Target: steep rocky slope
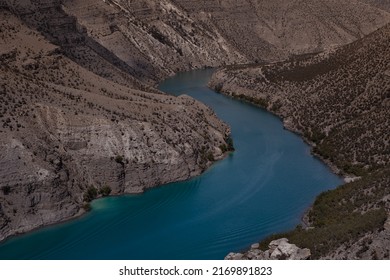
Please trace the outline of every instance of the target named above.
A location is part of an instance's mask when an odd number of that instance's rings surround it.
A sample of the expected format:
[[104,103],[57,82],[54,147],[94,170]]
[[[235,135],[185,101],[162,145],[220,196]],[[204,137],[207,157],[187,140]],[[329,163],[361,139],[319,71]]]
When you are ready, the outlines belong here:
[[390,145],[387,130],[390,124],[387,117],[389,112],[390,68],[389,62],[390,44],[390,26],[387,26],[361,40],[333,52],[319,54],[310,58],[296,59],[287,62],[256,66],[244,67],[230,67],[216,73],[210,84],[223,92],[257,102],[284,118],[284,122],[286,127],[302,134],[315,144],[315,151],[333,162],[344,171],[358,175],[363,175],[371,170],[384,167],[390,165]]
[[390,13],[357,1],[341,0],[302,1],[298,0],[258,1],[251,0],[241,1],[216,1],[212,0],[202,1],[165,0],[161,1],[143,0],[134,1],[120,0],[94,1],[64,0],[65,10],[76,17],[79,23],[85,27],[89,35],[124,61],[138,73],[137,78],[144,80],[157,79],[176,72],[206,66],[213,66],[260,61],[280,60],[295,54],[318,51],[351,42],[375,30],[390,21]]
[[186,12],[176,6],[170,1],[129,1],[119,0],[99,1],[89,0],[85,1],[75,0],[64,0],[64,10],[75,16],[80,24],[85,27],[89,35],[125,62],[133,69],[137,78],[147,82],[157,81],[176,72],[209,66],[218,66],[222,64],[232,64],[248,60],[228,42],[216,29],[190,17]]
[[366,3],[370,5],[386,11],[390,11],[390,1],[388,0],[360,0],[360,2]]
[[96,195],[96,191],[115,194],[140,192],[149,187],[174,181],[183,180],[201,173],[213,161],[224,156],[221,150],[229,133],[229,128],[219,120],[209,108],[186,96],[174,97],[158,93],[149,93],[134,89],[131,76],[117,69],[111,70],[120,73],[123,84],[116,83],[85,69],[62,54],[61,48],[50,43],[39,33],[29,28],[14,15],[6,11],[1,11],[0,78],[0,240],[10,235],[69,218],[83,211],[82,206]]
[[248,57],[252,60],[268,60],[284,58],[292,54],[304,53],[318,51],[337,45],[345,44],[373,31],[388,21],[388,14],[371,6],[365,5],[358,1],[316,0],[312,1],[290,0],[282,0],[270,1],[266,0],[226,1],[215,1],[211,0],[201,1],[188,1],[174,0],[174,2],[181,6],[195,17],[199,14],[206,13],[209,17],[209,21],[219,29],[222,34]]
[[[356,1],[341,1],[329,0],[303,1],[299,0],[257,1],[252,0],[240,1],[183,1],[165,0],[161,1],[145,0],[130,1],[126,0],[16,0],[1,0],[0,6],[6,7],[20,16],[30,26],[39,30],[53,43],[64,46],[63,51],[67,56],[97,74],[115,79],[116,75],[106,72],[99,61],[100,57],[129,73],[139,81],[150,85],[176,72],[209,66],[213,67],[221,65],[265,61],[281,60],[295,54],[320,51],[351,42],[377,29],[390,21],[390,13],[371,5]],[[79,52],[88,54],[80,57]]]
[[[317,233],[316,240],[320,240],[319,236],[333,227],[340,227],[339,233],[351,226],[362,226],[361,231],[348,241],[337,236],[335,243],[323,242],[325,249],[312,250],[315,257],[330,256],[340,258],[349,256],[344,249],[337,253],[336,244],[347,242],[343,246],[352,247],[357,238],[362,238],[363,232],[371,236],[369,240],[387,239],[383,244],[388,244],[388,233],[384,233],[380,230],[384,224],[383,211],[389,213],[390,177],[390,136],[389,132],[390,94],[390,26],[388,25],[358,41],[334,51],[294,59],[280,63],[224,68],[214,75],[211,85],[223,92],[258,104],[279,115],[283,118],[286,127],[303,135],[314,147],[314,152],[330,163],[334,168],[342,173],[363,177],[363,180],[351,184],[344,187],[355,191],[345,192],[332,192],[317,200],[312,211],[310,224],[320,228]],[[388,256],[388,247],[383,251],[362,255],[362,244],[355,246],[361,257],[377,256],[381,257]],[[377,220],[371,224],[364,224],[370,216],[363,218],[365,214],[376,210],[381,212],[376,215]],[[340,217],[351,218],[342,225]],[[293,238],[294,243],[304,246],[310,246],[298,241]],[[331,212],[340,205],[339,213]],[[354,217],[359,212],[362,216]]]

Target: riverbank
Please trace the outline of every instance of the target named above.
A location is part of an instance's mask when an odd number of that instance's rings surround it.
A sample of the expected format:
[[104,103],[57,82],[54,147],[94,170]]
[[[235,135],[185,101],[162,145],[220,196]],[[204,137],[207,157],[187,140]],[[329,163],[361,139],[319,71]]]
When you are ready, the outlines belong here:
[[[4,38],[1,42],[0,69],[1,82],[0,107],[0,239],[68,219],[79,214],[84,202],[84,196],[91,186],[99,191],[109,187],[113,194],[134,193],[155,186],[187,179],[202,173],[208,165],[223,154],[220,148],[229,134],[229,127],[219,120],[212,110],[188,96],[173,97],[161,93],[136,81],[130,73],[122,71],[82,43],[66,47],[67,51],[77,49],[79,60],[73,60],[64,54],[64,50],[37,31],[32,29],[16,15],[0,8],[0,21],[4,29]],[[70,33],[79,39],[87,36],[72,29]],[[105,75],[96,73],[95,69],[104,69]],[[52,12],[61,14],[61,9]],[[81,63],[84,58],[89,64]]]
[[[390,212],[389,191],[385,186],[389,184],[390,178],[389,166],[387,113],[389,108],[387,100],[387,87],[386,64],[381,49],[389,47],[389,27],[387,26],[367,37],[332,52],[306,58],[266,65],[253,66],[249,68],[225,68],[215,72],[210,85],[225,94],[243,99],[265,108],[281,117],[286,128],[299,134],[312,148],[312,153],[330,166],[335,173],[343,174],[345,183],[340,189],[322,194],[315,201],[309,214],[311,231],[296,230],[285,235],[295,235],[299,245],[305,244],[303,237],[308,239],[313,238],[310,249],[316,248],[312,258],[326,257],[333,258],[350,258],[354,253],[356,258],[389,258],[386,250],[379,249],[381,244],[386,247],[387,241],[382,235],[383,224]],[[327,231],[333,234],[336,230],[350,238],[343,238],[339,235],[333,235],[334,240],[316,244],[314,240],[316,235],[320,241]],[[368,221],[373,213],[377,213],[377,220],[371,224]],[[347,74],[355,71],[358,75],[354,76]],[[355,187],[355,192],[349,191]]]
[[[349,183],[360,179],[361,177],[355,175],[351,173],[347,173],[343,170],[335,163],[330,160],[331,159],[326,158],[319,153],[315,151],[317,144],[309,139],[302,130],[298,130],[296,126],[287,121],[283,114],[277,111],[272,110],[272,106],[269,106],[263,99],[255,100],[251,95],[247,96],[244,92],[247,90],[238,88],[238,92],[235,93],[230,89],[226,91],[221,91],[220,84],[220,80],[211,78],[208,84],[209,87],[217,92],[238,100],[243,101],[258,107],[265,110],[279,118],[283,123],[283,127],[299,136],[306,143],[312,148],[311,150],[311,154],[323,162],[337,175],[342,177],[345,183]],[[257,63],[256,65],[252,65],[249,67],[256,67]],[[230,68],[233,66],[229,66],[226,68]],[[236,67],[241,68],[240,65]]]
[[[341,180],[332,174],[322,163],[312,157],[308,152],[308,147],[300,138],[284,129],[279,119],[268,113],[253,106],[216,94],[207,88],[206,84],[210,77],[212,69],[179,74],[172,80],[164,82],[165,91],[180,94],[185,92],[213,109],[218,116],[231,126],[231,132],[236,150],[223,160],[217,162],[203,174],[190,180],[151,189],[141,195],[130,195],[110,197],[91,202],[93,209],[90,213],[70,222],[42,229],[33,233],[13,238],[0,245],[0,258],[11,258],[71,259],[75,258],[124,259],[223,259],[228,252],[241,249],[246,244],[252,244],[257,238],[292,228],[299,220],[301,215],[316,195],[322,191],[336,186]],[[165,241],[156,244],[156,239]]]

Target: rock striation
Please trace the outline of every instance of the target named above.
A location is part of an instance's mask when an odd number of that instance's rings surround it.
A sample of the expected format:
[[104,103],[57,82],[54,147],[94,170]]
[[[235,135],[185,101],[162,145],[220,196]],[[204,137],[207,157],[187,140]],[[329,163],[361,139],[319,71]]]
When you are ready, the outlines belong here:
[[160,79],[175,72],[208,66],[212,67],[259,61],[271,61],[285,59],[292,55],[320,51],[349,43],[366,35],[382,26],[390,21],[390,14],[382,9],[356,1],[337,1],[333,0],[319,1],[278,0],[272,2],[264,0],[234,1],[230,0],[220,1],[165,0],[161,1],[143,0],[132,1],[118,0],[95,1],[91,0],[63,0],[64,11],[76,18],[78,23],[84,27],[89,36],[127,64],[138,79],[147,82]]
[[303,249],[299,248],[294,244],[290,244],[287,238],[282,238],[270,242],[268,250],[263,251],[259,249],[260,245],[259,243],[252,244],[250,249],[243,253],[229,253],[225,258],[225,260],[305,260],[310,258],[311,254],[309,249]]
[[[105,62],[107,72],[117,76],[107,78],[97,74],[77,63],[64,54],[63,47],[52,44],[38,32],[32,29],[11,12],[2,9],[0,13],[1,29],[0,62],[0,238],[28,231],[37,227],[61,221],[83,213],[89,188],[93,187],[99,192],[109,188],[112,194],[137,193],[154,186],[190,178],[201,173],[214,161],[223,157],[222,147],[227,145],[226,141],[230,134],[229,127],[217,118],[210,108],[185,95],[179,97],[169,96],[155,90],[148,92],[137,89],[132,76],[111,64]],[[80,60],[85,59],[89,52],[79,52]],[[104,59],[95,54],[99,62],[104,63]]]

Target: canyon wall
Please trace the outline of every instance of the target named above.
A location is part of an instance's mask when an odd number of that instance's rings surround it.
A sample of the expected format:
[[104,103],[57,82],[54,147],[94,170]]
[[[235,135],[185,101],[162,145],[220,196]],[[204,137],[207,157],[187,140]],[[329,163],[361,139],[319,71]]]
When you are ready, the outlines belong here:
[[297,57],[285,62],[244,66],[228,67],[216,72],[209,85],[224,93],[257,104],[282,117],[285,127],[302,135],[313,147],[313,152],[332,166],[335,171],[347,177],[347,181],[353,181],[334,191],[328,192],[319,196],[308,215],[309,230],[295,230],[286,236],[299,246],[311,248],[313,258],[370,258],[389,259],[389,229],[385,222],[390,212],[390,136],[387,130],[390,126],[388,117],[390,110],[390,25],[386,26],[359,40],[335,50],[318,54]]

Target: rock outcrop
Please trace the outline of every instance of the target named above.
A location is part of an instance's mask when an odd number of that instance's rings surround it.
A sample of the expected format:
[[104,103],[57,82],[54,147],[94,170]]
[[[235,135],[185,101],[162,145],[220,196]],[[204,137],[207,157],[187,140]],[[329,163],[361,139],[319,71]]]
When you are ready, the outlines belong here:
[[310,258],[311,254],[309,249],[303,249],[299,248],[294,244],[290,244],[286,238],[281,238],[283,239],[273,240],[269,245],[269,249],[264,251],[259,249],[259,243],[252,244],[250,249],[243,253],[229,253],[225,258],[225,260],[305,260]]

